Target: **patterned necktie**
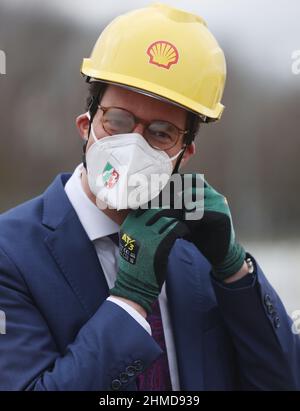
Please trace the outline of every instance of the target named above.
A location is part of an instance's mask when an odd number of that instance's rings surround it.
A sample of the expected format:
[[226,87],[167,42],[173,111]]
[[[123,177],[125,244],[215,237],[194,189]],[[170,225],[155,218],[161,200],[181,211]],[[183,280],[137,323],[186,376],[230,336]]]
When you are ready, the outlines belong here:
[[172,391],[167,354],[166,349],[165,341],[161,316],[158,300],[156,300],[152,306],[152,313],[148,315],[146,319],[149,323],[152,331],[152,336],[157,343],[163,351],[163,353],[144,373],[140,374],[137,378],[137,387],[139,391]]
[[[151,328],[153,338],[163,351],[162,355],[143,373],[138,376],[136,381],[137,383],[137,389],[140,391],[172,391],[171,378],[170,380],[169,368],[162,322],[160,309],[158,299],[152,304],[152,313],[148,315],[146,319]],[[119,245],[119,240],[118,233],[108,235],[116,245]]]

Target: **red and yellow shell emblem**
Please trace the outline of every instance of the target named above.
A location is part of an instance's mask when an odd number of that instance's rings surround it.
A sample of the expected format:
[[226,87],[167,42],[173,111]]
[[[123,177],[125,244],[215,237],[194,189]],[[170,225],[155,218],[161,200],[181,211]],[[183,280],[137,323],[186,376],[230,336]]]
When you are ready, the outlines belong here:
[[169,42],[165,41],[156,41],[149,46],[147,50],[147,54],[148,54],[150,58],[149,63],[168,69],[174,64],[177,64],[179,58],[179,54],[177,49],[174,45]]

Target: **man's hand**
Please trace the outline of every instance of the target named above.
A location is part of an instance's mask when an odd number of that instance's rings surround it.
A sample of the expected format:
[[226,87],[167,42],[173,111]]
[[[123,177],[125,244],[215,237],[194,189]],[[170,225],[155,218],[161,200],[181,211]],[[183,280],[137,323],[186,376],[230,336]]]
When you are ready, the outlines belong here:
[[[213,275],[218,279],[230,282],[229,278],[234,275],[238,279],[247,274],[247,266],[245,262],[245,252],[242,246],[237,244],[230,211],[226,198],[218,192],[204,180],[204,210],[202,218],[197,220],[189,220],[185,218],[186,214],[185,210],[170,210],[170,214],[166,209],[165,215],[173,215],[185,222],[191,233],[191,240],[208,260],[212,266]],[[195,195],[199,186],[203,187],[201,184],[196,184],[196,179],[201,179],[203,184],[202,174],[193,174],[194,184],[190,187],[183,189],[192,190]],[[201,196],[194,195],[197,199]]]
[[136,303],[143,307],[147,313],[151,313],[151,305],[157,298],[160,292],[165,279],[169,254],[172,247],[177,238],[184,237],[188,232],[187,226],[174,218],[162,217],[162,209],[139,210],[130,212],[121,227],[120,234],[120,253],[119,268],[115,285],[110,291],[110,294],[127,299]]

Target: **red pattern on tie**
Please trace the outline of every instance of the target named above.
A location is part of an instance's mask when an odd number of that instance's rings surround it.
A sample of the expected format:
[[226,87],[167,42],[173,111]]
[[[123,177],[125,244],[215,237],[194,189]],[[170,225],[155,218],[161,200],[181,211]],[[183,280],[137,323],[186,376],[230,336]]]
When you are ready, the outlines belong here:
[[164,352],[144,373],[140,374],[137,378],[137,387],[139,391],[172,391],[167,354],[166,349],[165,341],[161,316],[158,300],[156,300],[152,306],[152,313],[147,315],[147,321],[149,322],[152,332],[152,336],[159,345]]

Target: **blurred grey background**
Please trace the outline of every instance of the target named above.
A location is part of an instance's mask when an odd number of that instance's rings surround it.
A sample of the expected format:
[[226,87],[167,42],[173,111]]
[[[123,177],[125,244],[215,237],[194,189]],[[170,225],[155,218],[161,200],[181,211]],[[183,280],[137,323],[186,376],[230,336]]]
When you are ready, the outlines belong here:
[[[205,19],[224,50],[227,59],[228,77],[224,98],[225,110],[220,123],[204,126],[197,142],[198,153],[186,170],[203,172],[210,183],[227,196],[231,206],[237,235],[257,259],[284,301],[289,311],[300,309],[300,182],[299,173],[300,151],[300,76],[292,73],[292,53],[300,48],[300,0],[162,0],[162,2],[199,14]],[[81,160],[81,141],[75,127],[74,118],[83,111],[86,95],[86,86],[79,72],[82,58],[89,56],[93,45],[104,26],[114,17],[123,12],[149,4],[149,0],[91,0],[84,2],[77,0],[53,0],[48,2],[36,0],[0,0],[0,49],[6,53],[6,74],[0,76],[0,213],[40,193],[60,171],[72,171]]]

